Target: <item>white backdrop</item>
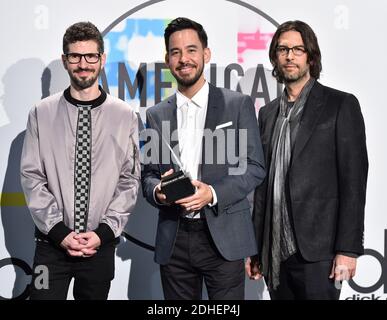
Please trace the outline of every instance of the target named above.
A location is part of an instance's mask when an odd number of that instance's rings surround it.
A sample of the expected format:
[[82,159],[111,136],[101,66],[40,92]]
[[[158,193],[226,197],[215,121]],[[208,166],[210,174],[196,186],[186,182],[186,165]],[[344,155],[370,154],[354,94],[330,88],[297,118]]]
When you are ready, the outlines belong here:
[[[107,77],[111,93],[117,95],[119,90],[114,82],[114,66],[122,53],[127,62],[126,69],[130,75],[131,70],[137,71],[140,62],[148,63],[148,85],[147,106],[154,104],[154,62],[162,62],[164,53],[163,43],[159,33],[162,28],[157,23],[183,15],[197,20],[203,24],[209,35],[209,45],[213,53],[212,62],[216,63],[217,85],[224,85],[223,70],[231,63],[239,63],[245,74],[244,80],[231,72],[231,87],[235,89],[239,80],[242,91],[249,94],[257,64],[263,65],[270,100],[276,96],[275,84],[271,78],[267,57],[267,35],[275,31],[275,23],[298,19],[307,22],[316,32],[322,53],[323,72],[320,81],[326,85],[355,94],[360,102],[366,125],[369,165],[365,229],[365,245],[367,254],[359,259],[358,272],[353,282],[344,284],[341,299],[387,299],[387,272],[385,231],[387,224],[385,193],[387,155],[384,130],[387,113],[383,95],[386,48],[384,20],[387,14],[387,3],[382,0],[329,0],[319,1],[297,0],[292,2],[280,0],[212,1],[183,1],[167,0],[138,8],[144,3],[136,0],[94,1],[2,0],[0,4],[0,31],[2,42],[0,54],[0,194],[1,198],[0,247],[0,299],[20,296],[29,282],[34,248],[33,225],[21,193],[18,168],[25,126],[29,109],[44,96],[64,89],[69,83],[60,63],[63,33],[68,26],[75,22],[89,20],[96,24],[104,32],[108,55],[112,57],[107,69]],[[135,212],[131,217],[126,231],[129,236],[139,240],[138,244],[123,238],[117,251],[116,272],[109,298],[114,299],[162,299],[158,267],[153,261],[153,252],[145,247],[154,245],[156,212],[140,197]],[[265,299],[269,298],[262,282],[247,282],[247,299]],[[132,38],[118,37],[131,20],[135,29],[145,21],[149,31],[142,35],[132,31]],[[236,48],[256,34],[257,28],[261,30],[261,41],[253,42],[238,54]],[[137,98],[130,98],[126,92],[126,99],[142,116],[145,109]],[[107,29],[115,20],[133,11],[112,29]],[[266,101],[262,98],[256,98],[257,109]],[[262,82],[256,91],[265,92]],[[208,79],[211,74],[208,67],[205,72]],[[258,42],[262,44],[263,48],[253,47]],[[165,90],[161,97],[165,96],[172,90]],[[238,44],[237,36],[242,37]]]

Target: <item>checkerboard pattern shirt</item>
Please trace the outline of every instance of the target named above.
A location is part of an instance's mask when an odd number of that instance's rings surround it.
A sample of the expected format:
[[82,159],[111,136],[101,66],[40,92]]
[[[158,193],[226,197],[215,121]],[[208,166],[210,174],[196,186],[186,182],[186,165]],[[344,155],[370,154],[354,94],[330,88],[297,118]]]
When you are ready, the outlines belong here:
[[90,172],[91,136],[91,105],[78,105],[78,113],[77,136],[75,159],[75,195],[74,204],[75,202],[74,231],[77,233],[86,231],[87,218],[88,214],[89,193],[90,185]]

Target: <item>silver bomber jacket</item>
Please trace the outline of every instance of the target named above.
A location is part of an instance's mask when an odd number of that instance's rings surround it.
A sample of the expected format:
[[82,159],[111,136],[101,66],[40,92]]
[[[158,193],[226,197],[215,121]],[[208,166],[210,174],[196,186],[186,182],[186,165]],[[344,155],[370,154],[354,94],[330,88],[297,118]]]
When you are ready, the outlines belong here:
[[[28,120],[21,161],[21,180],[27,203],[35,224],[40,232],[47,235],[54,226],[63,223],[70,231],[74,229],[74,173],[78,109],[65,98],[64,91],[44,99],[31,109]],[[136,202],[140,178],[140,170],[138,140],[138,122],[136,114],[131,109],[129,105],[119,99],[104,93],[106,100],[101,104],[91,110],[91,137],[92,141],[89,210],[87,222],[87,231],[95,230],[102,224],[109,226],[116,238],[120,235]]]

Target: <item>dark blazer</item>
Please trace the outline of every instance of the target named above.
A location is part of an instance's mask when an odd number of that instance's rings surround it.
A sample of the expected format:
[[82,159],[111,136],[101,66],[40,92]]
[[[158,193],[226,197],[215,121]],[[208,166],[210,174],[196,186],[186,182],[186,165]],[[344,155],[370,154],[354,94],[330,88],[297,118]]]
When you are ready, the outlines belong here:
[[[215,138],[213,148],[205,148],[205,140],[203,140],[202,164],[199,168],[201,175],[201,181],[212,186],[217,194],[217,205],[213,207],[205,207],[204,212],[212,238],[221,255],[228,260],[237,260],[248,256],[257,252],[254,231],[250,211],[250,205],[246,197],[258,185],[263,181],[265,175],[263,153],[259,137],[259,131],[254,107],[251,98],[242,94],[210,85],[209,90],[209,97],[205,125],[205,129],[210,129],[216,134],[217,130],[236,129],[237,136],[226,136],[226,147],[231,143],[238,147],[239,139],[238,129],[247,129],[247,149],[245,154],[240,154],[239,163],[232,164],[227,157],[227,152],[222,145],[220,149],[226,156],[225,161],[218,161],[217,148],[219,141]],[[171,163],[162,164],[161,158],[157,163],[145,164],[142,174],[142,182],[143,192],[148,202],[159,209],[159,216],[155,247],[155,261],[160,264],[167,264],[172,253],[179,223],[179,209],[177,205],[166,206],[155,203],[153,193],[155,186],[159,183],[161,174],[172,168],[179,170]],[[161,121],[169,121],[172,133],[177,128],[176,105],[176,96],[174,95],[147,110],[147,121],[148,127],[161,131]],[[245,167],[244,174],[230,175],[229,170],[238,167]],[[213,164],[203,163],[207,152],[211,152],[214,159]],[[225,128],[215,129],[218,126],[232,121],[232,125]],[[159,154],[161,154],[162,141],[158,138]],[[171,146],[176,150],[177,141],[171,141]],[[235,155],[235,151],[231,149],[231,154]]]
[[[299,251],[306,261],[318,261],[330,259],[338,252],[346,252],[361,255],[363,251],[364,214],[368,165],[364,122],[358,100],[351,94],[326,87],[316,82],[311,91],[303,111],[293,150],[291,162],[288,172],[286,189],[289,213]],[[270,216],[265,216],[267,183],[266,179],[256,190],[253,215],[260,258],[265,271],[269,262],[268,253],[270,246]],[[261,109],[259,113],[259,123],[262,142],[268,172],[269,172],[271,151],[271,139],[279,108],[279,97]]]

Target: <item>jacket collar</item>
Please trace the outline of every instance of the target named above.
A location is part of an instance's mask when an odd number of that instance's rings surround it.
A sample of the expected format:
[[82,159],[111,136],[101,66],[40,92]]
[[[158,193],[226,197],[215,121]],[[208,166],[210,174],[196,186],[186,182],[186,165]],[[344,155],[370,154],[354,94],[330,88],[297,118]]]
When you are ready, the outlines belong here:
[[101,105],[106,101],[107,95],[106,93],[101,86],[99,86],[99,90],[101,93],[96,99],[88,101],[84,101],[78,100],[72,97],[70,91],[70,87],[67,88],[64,92],[64,96],[67,101],[71,104],[77,107],[79,106],[83,106],[90,105],[92,109],[97,107]]

